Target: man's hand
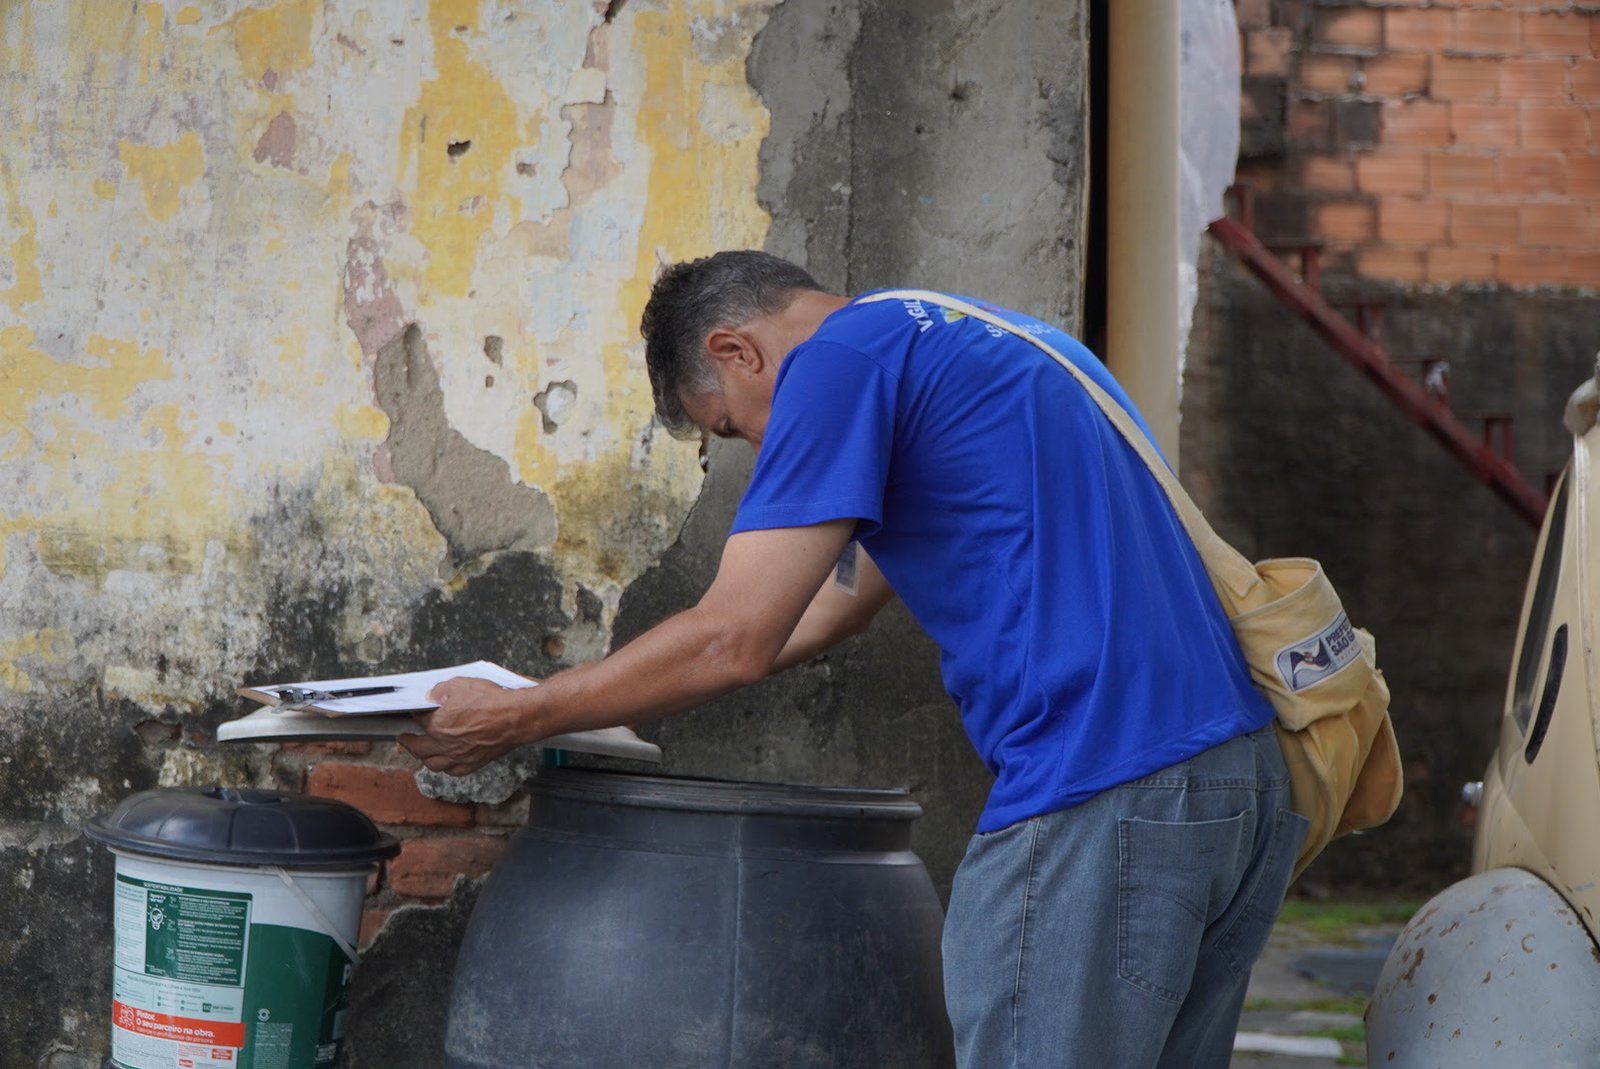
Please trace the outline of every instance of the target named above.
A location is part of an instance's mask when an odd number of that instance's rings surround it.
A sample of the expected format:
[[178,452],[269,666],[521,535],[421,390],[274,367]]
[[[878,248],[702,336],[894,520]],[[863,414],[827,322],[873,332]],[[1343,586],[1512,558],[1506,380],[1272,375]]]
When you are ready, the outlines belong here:
[[[521,745],[562,734],[635,723],[681,712],[812,655],[863,626],[891,595],[880,574],[865,561],[860,598],[821,590],[857,523],[845,518],[805,527],[747,531],[729,537],[715,581],[698,603],[639,636],[603,660],[560,671],[533,688],[506,690],[481,680],[458,678],[441,683],[429,695],[441,708],[418,718],[428,734],[401,737],[402,745],[431,769],[461,776]],[[801,639],[791,643],[798,623],[815,601],[816,610]]]
[[465,775],[508,752],[526,740],[518,734],[521,708],[518,698],[526,698],[527,691],[506,689],[487,680],[468,677],[457,677],[438,684],[429,693],[428,698],[440,705],[436,711],[416,715],[427,734],[400,736],[399,743],[429,769],[458,776]]

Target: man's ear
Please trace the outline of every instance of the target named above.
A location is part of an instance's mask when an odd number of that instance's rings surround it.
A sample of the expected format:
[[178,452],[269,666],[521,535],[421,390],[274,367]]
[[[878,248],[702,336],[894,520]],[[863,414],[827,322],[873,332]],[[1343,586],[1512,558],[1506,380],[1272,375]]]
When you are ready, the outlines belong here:
[[737,329],[718,328],[709,332],[706,341],[706,348],[709,355],[716,364],[731,372],[759,373],[763,363],[762,353],[750,335]]

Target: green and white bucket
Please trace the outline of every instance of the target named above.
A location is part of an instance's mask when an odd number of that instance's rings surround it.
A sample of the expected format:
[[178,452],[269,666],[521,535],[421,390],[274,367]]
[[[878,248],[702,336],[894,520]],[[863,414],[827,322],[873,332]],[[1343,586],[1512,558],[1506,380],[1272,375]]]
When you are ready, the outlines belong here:
[[111,848],[116,857],[111,1065],[120,1069],[325,1069],[335,1064],[342,1038],[362,907],[369,876],[379,861],[395,854],[399,845],[356,809],[334,800],[262,790],[179,788],[142,792],[86,825],[87,835]]

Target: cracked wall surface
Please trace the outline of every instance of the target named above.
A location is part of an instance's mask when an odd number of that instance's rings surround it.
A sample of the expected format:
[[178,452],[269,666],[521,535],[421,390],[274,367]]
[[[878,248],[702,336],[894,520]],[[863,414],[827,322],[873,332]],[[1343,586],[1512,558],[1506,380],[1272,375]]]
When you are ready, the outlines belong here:
[[[715,0],[291,0],[197,4],[0,3],[0,99],[14,127],[0,147],[0,790],[0,886],[28,902],[15,938],[0,941],[0,990],[27,993],[0,1014],[0,1065],[98,1068],[109,1030],[110,857],[79,834],[83,819],[148,786],[222,782],[302,789],[330,762],[410,783],[415,764],[389,748],[220,748],[215,726],[243,711],[231,690],[242,679],[325,677],[489,658],[535,676],[593,657],[697,597],[709,581],[749,464],[743,449],[715,447],[704,478],[693,450],[654,427],[636,324],[656,264],[730,247],[762,247],[798,259],[839,292],[886,284],[942,285],[1076,325],[1081,277],[1084,6],[1080,3]],[[644,731],[668,747],[670,773],[911,788],[927,812],[914,834],[937,884],[946,886],[988,784],[937,681],[936,653],[898,607],[864,637],[762,686]],[[407,848],[368,903],[367,964],[357,973],[347,1062],[353,1069],[438,1066],[449,970],[475,888],[406,893],[398,868],[426,848],[481,847],[525,817],[515,767],[460,791],[422,776],[414,804],[470,814],[460,831],[389,824]]]
[[[603,652],[622,592],[673,542],[702,482],[693,449],[656,432],[635,324],[658,262],[761,243],[769,221],[754,192],[767,112],[745,79],[744,60],[771,4],[667,0],[549,5],[509,0],[172,4],[76,2],[0,4],[0,109],[12,121],[0,153],[0,751],[0,887],[49,887],[86,929],[107,924],[106,863],[77,836],[80,822],[135,790],[164,784],[220,782],[292,785],[267,748],[221,749],[210,742],[217,722],[244,712],[231,690],[245,679],[393,670],[488,656],[536,673]],[[23,1006],[0,1015],[0,1065],[93,1056],[107,1035],[109,966],[104,939],[65,952],[53,972],[75,974],[67,987],[34,976],[53,949],[43,912],[0,950],[0,990],[33,992],[68,1009]],[[97,874],[67,894],[71,869]]]

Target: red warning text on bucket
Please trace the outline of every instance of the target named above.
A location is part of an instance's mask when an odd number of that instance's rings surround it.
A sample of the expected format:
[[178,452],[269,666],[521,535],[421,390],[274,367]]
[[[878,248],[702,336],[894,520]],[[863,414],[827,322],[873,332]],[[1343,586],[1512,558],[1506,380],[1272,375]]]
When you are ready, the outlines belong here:
[[235,1047],[242,1047],[245,1041],[245,1027],[243,1023],[222,1022],[180,1017],[146,1010],[114,1001],[114,1023],[116,1027],[141,1035],[186,1042]]

